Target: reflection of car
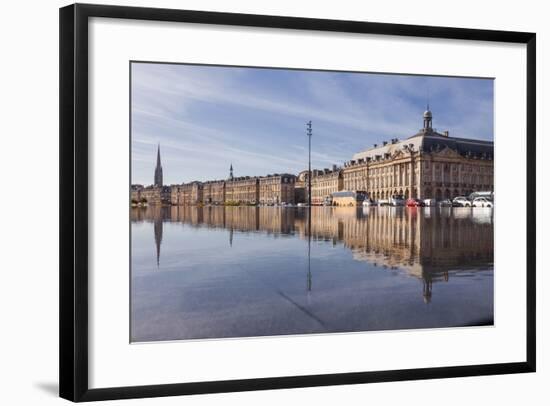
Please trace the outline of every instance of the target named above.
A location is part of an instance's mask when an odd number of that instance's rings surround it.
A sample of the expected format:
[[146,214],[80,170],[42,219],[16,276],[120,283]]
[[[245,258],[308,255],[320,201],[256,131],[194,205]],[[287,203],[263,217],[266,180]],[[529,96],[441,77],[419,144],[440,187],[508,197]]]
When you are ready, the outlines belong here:
[[426,207],[436,206],[436,200],[434,199],[424,199],[423,202]]
[[486,207],[491,208],[495,205],[493,203],[490,199],[483,197],[478,197],[477,199],[476,197],[472,203],[473,207]]
[[491,224],[493,221],[493,210],[490,208],[483,208],[485,209],[469,210],[469,213],[471,213],[471,218],[474,223],[479,224]]
[[407,198],[405,205],[408,207],[420,207],[424,206],[424,204],[421,200],[414,198],[409,198],[408,200]]
[[460,197],[455,197],[452,202],[453,207],[471,207],[471,203],[467,198],[463,196],[458,196]]
[[368,198],[364,200],[362,204],[363,206],[364,207],[375,206],[376,204],[377,203],[372,200]]
[[305,207],[308,205],[305,203],[299,203],[298,202],[297,207]]
[[386,206],[390,205],[390,201],[386,199],[379,199],[378,202],[378,206]]
[[438,201],[437,204],[438,207],[452,207],[452,203],[451,200],[447,199],[445,199]]
[[404,206],[405,204],[405,200],[403,196],[397,195],[395,195],[390,198],[390,205],[393,206]]

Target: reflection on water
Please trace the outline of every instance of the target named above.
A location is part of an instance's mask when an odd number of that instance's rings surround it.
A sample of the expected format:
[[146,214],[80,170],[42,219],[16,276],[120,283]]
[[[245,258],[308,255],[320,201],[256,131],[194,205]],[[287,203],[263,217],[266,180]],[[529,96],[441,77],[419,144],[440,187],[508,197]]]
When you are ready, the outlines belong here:
[[310,216],[308,208],[244,207],[173,207],[132,208],[132,308],[131,335],[133,341],[172,340],[195,338],[212,338],[460,326],[493,324],[493,209],[445,208],[347,208],[313,207]]

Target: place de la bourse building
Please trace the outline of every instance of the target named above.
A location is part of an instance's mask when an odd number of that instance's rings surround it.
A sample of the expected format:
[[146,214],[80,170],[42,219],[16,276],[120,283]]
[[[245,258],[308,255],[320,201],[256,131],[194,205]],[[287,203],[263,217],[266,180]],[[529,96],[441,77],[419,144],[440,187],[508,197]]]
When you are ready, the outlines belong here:
[[[423,128],[417,133],[403,140],[395,138],[356,154],[342,167],[334,166],[330,169],[312,169],[312,204],[321,206],[332,193],[343,190],[366,192],[372,200],[387,199],[395,195],[424,199],[431,198],[439,199],[466,196],[475,191],[493,191],[493,166],[494,146],[492,141],[451,137],[447,131],[440,133],[432,128],[432,113],[428,108],[423,115]],[[155,184],[151,186],[132,185],[132,199],[137,201],[145,195],[149,203],[156,204],[163,203],[175,205],[218,204],[236,203],[249,204],[270,204],[307,202],[308,171],[302,171],[297,176],[290,174],[280,174],[261,176],[234,177],[231,165],[229,178],[222,180],[195,181],[178,185],[163,186],[159,150],[157,154],[157,165],[155,171]]]
[[429,109],[423,113],[424,123],[423,128],[416,134],[404,140],[393,139],[354,155],[352,160],[345,163],[342,169],[343,190],[358,190],[367,191],[371,199],[387,199],[393,195],[399,195],[424,199],[431,198],[453,198],[457,196],[467,196],[474,191],[493,191],[493,167],[494,147],[493,142],[462,138],[451,137],[447,131],[440,133],[432,129],[432,114]]

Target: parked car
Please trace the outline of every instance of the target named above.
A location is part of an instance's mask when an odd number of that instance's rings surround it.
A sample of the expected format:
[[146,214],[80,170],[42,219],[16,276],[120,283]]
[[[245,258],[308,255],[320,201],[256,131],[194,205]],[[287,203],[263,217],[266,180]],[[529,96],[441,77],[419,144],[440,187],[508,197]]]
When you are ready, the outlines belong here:
[[478,197],[473,200],[472,205],[474,207],[485,207],[492,208],[494,207],[494,203],[490,199],[483,197]]
[[494,198],[494,192],[490,191],[478,191],[471,193],[468,197],[468,198],[472,203],[476,198],[480,197],[483,197],[489,199],[489,200],[493,200]]
[[450,199],[444,199],[439,201],[438,200],[437,205],[439,207],[452,207],[452,203]]
[[379,207],[380,206],[386,206],[390,205],[390,200],[386,199],[379,199],[377,203]]
[[397,195],[395,195],[390,198],[390,205],[393,206],[404,206],[405,204],[405,200],[403,196]]
[[467,198],[463,196],[458,196],[460,197],[455,197],[452,202],[452,206],[455,207],[470,207],[473,205],[472,204]]
[[413,198],[409,198],[408,200],[407,198],[405,205],[408,207],[423,207],[424,205],[424,203],[419,199]]

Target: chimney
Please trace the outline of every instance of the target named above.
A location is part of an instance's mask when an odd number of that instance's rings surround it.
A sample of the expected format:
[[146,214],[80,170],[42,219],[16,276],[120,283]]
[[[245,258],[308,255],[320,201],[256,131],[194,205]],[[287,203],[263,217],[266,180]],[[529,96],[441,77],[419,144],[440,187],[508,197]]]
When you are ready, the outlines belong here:
[[443,132],[443,136],[448,137],[449,137],[449,132],[450,131],[446,130]]
[[383,146],[386,146],[387,145],[387,141],[383,141]]

